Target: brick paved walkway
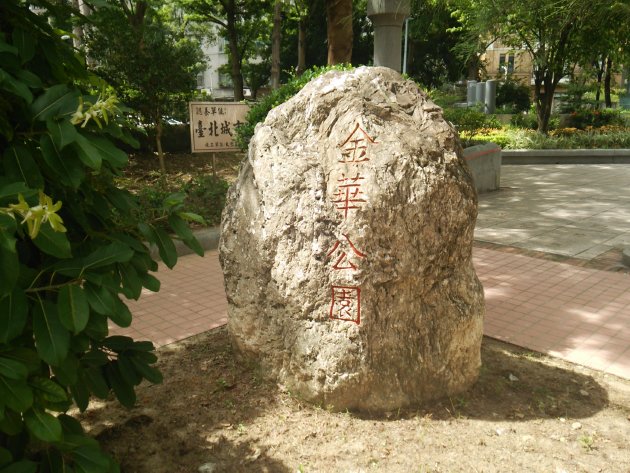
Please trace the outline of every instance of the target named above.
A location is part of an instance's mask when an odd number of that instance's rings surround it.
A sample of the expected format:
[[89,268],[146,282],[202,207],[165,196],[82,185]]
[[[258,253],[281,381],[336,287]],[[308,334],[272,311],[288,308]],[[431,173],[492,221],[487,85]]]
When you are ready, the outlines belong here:
[[[486,302],[485,335],[630,379],[630,275],[588,268],[485,248],[475,247],[474,252],[475,267],[485,289]],[[212,329],[225,323],[227,306],[217,252],[209,251],[203,259],[194,255],[182,257],[173,272],[160,265],[158,276],[163,283],[160,293],[147,293],[129,305],[135,317],[131,329],[114,328],[113,333],[124,333],[162,345]]]

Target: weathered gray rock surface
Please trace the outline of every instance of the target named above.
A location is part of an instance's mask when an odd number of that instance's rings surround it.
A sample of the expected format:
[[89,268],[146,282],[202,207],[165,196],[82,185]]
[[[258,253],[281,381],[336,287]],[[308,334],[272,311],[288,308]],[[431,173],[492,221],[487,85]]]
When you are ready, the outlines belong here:
[[468,389],[478,376],[484,307],[483,290],[472,265],[471,254],[477,203],[472,180],[454,131],[443,119],[441,111],[411,82],[388,68],[363,68],[348,72],[332,71],[311,82],[296,97],[271,111],[264,123],[258,125],[236,184],[231,189],[223,216],[220,253],[229,304],[228,330],[239,353],[260,362],[265,371],[302,398],[338,409],[384,411],[416,404]]

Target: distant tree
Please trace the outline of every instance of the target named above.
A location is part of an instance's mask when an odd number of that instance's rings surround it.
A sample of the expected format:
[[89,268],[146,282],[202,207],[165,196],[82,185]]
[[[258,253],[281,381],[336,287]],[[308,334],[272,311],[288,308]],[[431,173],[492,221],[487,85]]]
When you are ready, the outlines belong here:
[[547,134],[555,90],[561,79],[572,72],[581,55],[583,46],[581,33],[587,30],[592,25],[604,25],[616,2],[612,0],[524,0],[520,1],[508,0],[457,0],[459,21],[468,28],[468,36],[463,43],[472,45],[471,54],[478,54],[477,42],[479,38],[500,39],[505,45],[526,49],[531,56],[534,69],[534,98],[538,122],[538,132]]
[[265,42],[269,43],[269,21],[271,5],[270,0],[177,0],[178,5],[186,12],[189,19],[197,23],[209,22],[216,26],[219,30],[218,34],[226,38],[231,67],[230,71],[233,87],[235,101],[242,101],[244,97],[243,88],[244,84],[242,69],[245,59],[251,56],[250,50],[256,48],[256,42],[262,36],[268,36]]
[[353,17],[352,19],[353,4],[352,0],[325,0],[326,10],[328,51],[327,64],[331,65],[347,63],[351,63],[352,59],[353,37]]
[[166,171],[161,142],[164,116],[169,112],[168,105],[178,94],[189,95],[196,85],[196,76],[204,67],[200,43],[187,37],[180,31],[176,31],[163,22],[148,2],[141,0],[121,0],[103,5],[90,15],[92,26],[86,35],[89,54],[94,61],[93,70],[112,85],[124,101],[140,113],[144,123],[155,125],[155,138],[161,170]]
[[452,14],[452,8],[446,0],[412,0],[411,9],[412,13],[409,27],[408,74],[422,84],[429,88],[438,87],[446,82],[454,82],[463,76],[466,72],[468,56],[464,57],[458,56],[456,47],[463,35],[462,26]]

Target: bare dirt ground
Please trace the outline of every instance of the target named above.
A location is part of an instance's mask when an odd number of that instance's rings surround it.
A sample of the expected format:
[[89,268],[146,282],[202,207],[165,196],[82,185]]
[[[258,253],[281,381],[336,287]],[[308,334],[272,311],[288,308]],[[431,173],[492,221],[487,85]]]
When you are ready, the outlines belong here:
[[[124,473],[231,472],[540,472],[558,473],[585,472],[630,473],[630,382],[485,338],[482,350],[483,366],[478,383],[464,394],[413,410],[392,412],[380,417],[364,413],[334,413],[327,407],[305,404],[281,387],[268,382],[257,365],[236,360],[224,327],[160,349],[158,353],[165,381],[160,385],[141,385],[138,389],[138,405],[128,411],[115,401],[95,402],[81,417],[85,425],[120,462]],[[232,182],[243,154],[218,155],[213,171],[211,155],[168,155],[166,180],[174,186],[199,175],[215,173]],[[125,176],[127,186],[144,185],[160,178],[156,171],[157,161],[150,156],[133,157]]]
[[462,395],[413,410],[392,412],[383,417],[362,414],[330,412],[326,406],[306,405],[289,392],[265,380],[259,367],[235,359],[225,327],[161,348],[158,353],[165,380],[162,385],[141,385],[138,389],[138,406],[128,411],[113,401],[94,403],[81,417],[87,427],[121,463],[123,472],[373,472],[630,472],[630,382],[485,338],[482,351],[483,365],[479,381],[472,389]]

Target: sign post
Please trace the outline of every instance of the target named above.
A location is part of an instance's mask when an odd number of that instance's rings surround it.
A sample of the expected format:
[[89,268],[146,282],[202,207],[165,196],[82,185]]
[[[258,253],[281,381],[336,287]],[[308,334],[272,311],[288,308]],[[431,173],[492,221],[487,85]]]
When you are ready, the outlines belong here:
[[238,151],[241,149],[235,144],[235,128],[245,122],[249,106],[241,103],[225,102],[189,102],[191,142],[191,149],[193,153],[212,153],[213,174],[216,174],[216,153]]

